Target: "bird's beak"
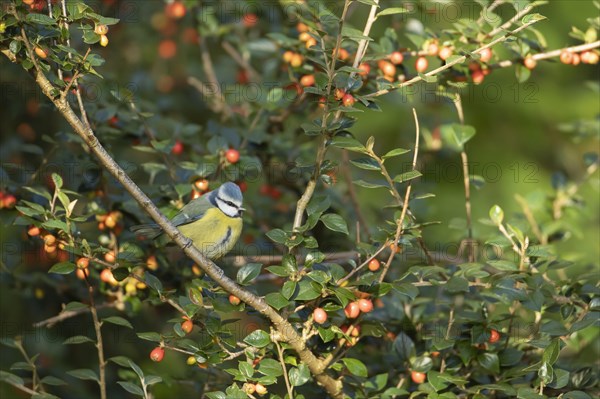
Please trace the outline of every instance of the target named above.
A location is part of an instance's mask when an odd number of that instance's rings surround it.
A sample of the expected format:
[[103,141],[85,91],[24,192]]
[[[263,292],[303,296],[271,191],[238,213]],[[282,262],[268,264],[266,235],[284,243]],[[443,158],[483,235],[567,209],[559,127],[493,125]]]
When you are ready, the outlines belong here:
[[242,211],[246,211],[246,208],[240,207],[239,210]]

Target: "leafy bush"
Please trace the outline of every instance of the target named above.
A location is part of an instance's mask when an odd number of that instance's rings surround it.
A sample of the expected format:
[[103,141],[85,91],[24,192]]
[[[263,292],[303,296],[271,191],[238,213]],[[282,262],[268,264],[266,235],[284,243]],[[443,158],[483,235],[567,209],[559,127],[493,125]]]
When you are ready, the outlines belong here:
[[[54,333],[60,340],[30,340],[31,328],[7,322],[1,338],[5,347],[0,375],[4,397],[16,397],[18,390],[34,397],[181,397],[192,394],[213,399],[267,396],[273,398],[520,397],[588,398],[598,394],[598,360],[584,355],[585,350],[597,355],[599,300],[597,246],[572,251],[570,245],[583,237],[585,217],[598,221],[598,212],[590,210],[597,195],[597,153],[586,153],[576,162],[579,175],[558,174],[526,191],[514,186],[514,203],[492,205],[487,218],[475,219],[472,200],[487,178],[472,172],[468,149],[478,129],[469,124],[469,91],[503,68],[514,70],[518,83],[525,84],[543,61],[555,59],[584,68],[597,68],[599,17],[572,31],[573,46],[556,49],[537,28],[546,18],[534,12],[544,3],[512,0],[473,3],[385,2],[366,0],[331,2],[280,1],[275,3],[174,1],[164,3],[53,1],[9,1],[0,14],[0,45],[9,78],[16,83],[28,73],[53,111],[37,130],[25,123],[4,141],[13,153],[2,166],[2,235],[19,236],[19,248],[3,245],[3,309],[12,321],[15,308],[30,313],[36,334]],[[215,265],[167,220],[187,203],[227,181],[235,181],[245,194],[244,234],[234,250]],[[444,225],[444,241],[433,250],[429,233],[436,225],[425,209],[444,206],[436,184],[429,184],[431,166],[443,168],[448,159],[460,159],[461,207],[448,206],[446,212],[466,220]],[[401,134],[404,145],[375,129],[365,138],[357,134],[359,124],[383,110],[380,115],[397,112],[393,135]],[[416,99],[415,88],[433,95],[435,116],[380,101],[385,95]],[[560,126],[578,142],[597,149],[598,120],[583,119]],[[177,245],[164,246],[136,238],[129,228],[151,217]],[[428,21],[427,14],[444,16],[455,6],[477,11],[464,18]],[[120,58],[141,68],[137,76],[129,78]],[[154,66],[144,64],[143,51],[162,60]],[[24,109],[36,115],[40,106],[35,97]],[[140,43],[160,32],[159,45]],[[100,14],[124,16],[124,21]],[[376,203],[374,212],[363,203]]]

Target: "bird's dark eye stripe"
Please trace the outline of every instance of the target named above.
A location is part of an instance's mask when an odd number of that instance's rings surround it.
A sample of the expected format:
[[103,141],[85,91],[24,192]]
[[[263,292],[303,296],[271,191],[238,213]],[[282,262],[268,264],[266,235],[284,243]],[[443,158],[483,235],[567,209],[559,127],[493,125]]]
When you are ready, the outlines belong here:
[[237,208],[237,205],[236,205],[230,201],[222,199],[221,197],[218,197],[220,201],[221,201],[226,204],[232,207]]

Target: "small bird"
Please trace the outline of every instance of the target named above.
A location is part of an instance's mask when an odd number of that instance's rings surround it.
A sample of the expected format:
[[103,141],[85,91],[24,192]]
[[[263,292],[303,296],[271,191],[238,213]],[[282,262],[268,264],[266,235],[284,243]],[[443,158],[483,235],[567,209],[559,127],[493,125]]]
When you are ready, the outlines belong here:
[[[242,206],[243,197],[240,189],[236,183],[226,182],[217,189],[199,198],[194,199],[184,206],[170,221],[186,236],[192,240],[194,244],[204,255],[213,260],[222,257],[231,250],[239,238],[242,230],[242,214],[245,209]],[[156,224],[146,224],[130,227],[137,236],[141,236],[151,239],[158,239],[159,242],[168,241],[168,237],[162,233],[161,228]]]

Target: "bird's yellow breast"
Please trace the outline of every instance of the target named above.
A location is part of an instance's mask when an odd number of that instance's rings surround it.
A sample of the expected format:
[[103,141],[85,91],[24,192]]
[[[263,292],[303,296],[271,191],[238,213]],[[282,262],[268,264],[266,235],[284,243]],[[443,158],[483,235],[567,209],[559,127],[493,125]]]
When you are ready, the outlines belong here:
[[198,249],[211,259],[216,259],[221,257],[231,250],[239,238],[242,230],[242,218],[232,218],[227,216],[221,211],[217,207],[207,210],[202,218],[194,222],[178,227],[181,232],[192,240]]

